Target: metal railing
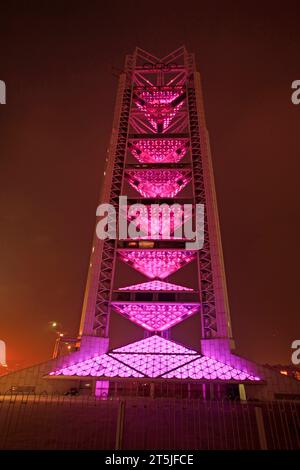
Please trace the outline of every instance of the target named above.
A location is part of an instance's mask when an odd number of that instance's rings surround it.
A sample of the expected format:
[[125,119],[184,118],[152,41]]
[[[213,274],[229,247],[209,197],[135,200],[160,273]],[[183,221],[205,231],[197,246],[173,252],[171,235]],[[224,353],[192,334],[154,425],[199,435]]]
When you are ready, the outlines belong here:
[[240,402],[228,400],[204,400],[189,398],[160,398],[130,397],[100,399],[90,396],[76,396],[20,394],[8,394],[0,396],[0,449],[94,449],[117,450],[162,449],[169,450],[186,449],[201,450],[234,449],[238,450],[259,449],[300,449],[300,403],[288,401],[264,402]]

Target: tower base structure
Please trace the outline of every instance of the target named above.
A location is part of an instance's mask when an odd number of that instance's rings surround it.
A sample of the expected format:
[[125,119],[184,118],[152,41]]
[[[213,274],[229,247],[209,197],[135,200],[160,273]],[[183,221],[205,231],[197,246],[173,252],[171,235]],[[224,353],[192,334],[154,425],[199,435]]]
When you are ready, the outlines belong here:
[[89,394],[102,399],[130,395],[148,396],[152,398],[167,396],[179,396],[188,398],[211,399],[237,398],[247,400],[300,399],[300,383],[293,378],[282,375],[277,371],[257,364],[232,353],[223,340],[206,340],[202,342],[201,353],[156,335],[112,350],[108,350],[108,339],[86,336],[81,338],[81,345],[78,351],[0,377],[0,395],[21,394],[66,394],[72,389],[81,394]]

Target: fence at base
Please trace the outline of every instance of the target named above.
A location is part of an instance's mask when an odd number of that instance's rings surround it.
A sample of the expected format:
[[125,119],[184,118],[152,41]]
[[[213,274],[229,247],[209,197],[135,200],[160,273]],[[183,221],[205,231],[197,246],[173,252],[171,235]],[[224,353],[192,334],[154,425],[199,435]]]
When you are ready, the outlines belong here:
[[177,450],[184,449],[202,450],[229,449],[243,450],[260,449],[300,449],[300,403],[284,401],[270,402],[238,402],[227,400],[210,400],[159,398],[145,398],[99,399],[89,396],[8,395],[0,397],[0,449],[122,449],[126,450],[153,449]]

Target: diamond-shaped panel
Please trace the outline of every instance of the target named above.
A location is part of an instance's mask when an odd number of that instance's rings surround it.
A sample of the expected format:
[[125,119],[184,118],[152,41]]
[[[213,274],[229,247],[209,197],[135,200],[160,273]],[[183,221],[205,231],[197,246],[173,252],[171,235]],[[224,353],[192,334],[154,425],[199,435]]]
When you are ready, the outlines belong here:
[[165,372],[171,369],[179,366],[184,364],[192,359],[191,355],[187,354],[176,355],[148,354],[144,355],[138,354],[117,354],[111,353],[112,358],[121,359],[125,363],[130,364],[130,366],[142,373],[146,376],[155,378],[161,376]]

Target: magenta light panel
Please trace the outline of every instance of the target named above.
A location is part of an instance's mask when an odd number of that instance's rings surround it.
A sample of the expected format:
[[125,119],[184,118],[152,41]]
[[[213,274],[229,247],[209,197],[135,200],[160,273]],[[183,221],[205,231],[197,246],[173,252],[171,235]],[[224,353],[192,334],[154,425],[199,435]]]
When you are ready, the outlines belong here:
[[180,100],[180,96],[183,97],[182,89],[175,90],[173,89],[156,90],[154,89],[150,91],[143,91],[139,93],[139,99],[136,100],[137,107],[143,112],[145,117],[150,123],[154,131],[158,132],[160,129],[164,132],[166,131],[183,104],[183,100]]
[[176,343],[155,335],[145,339],[113,350],[108,353],[94,356],[87,360],[79,362],[69,366],[61,368],[49,374],[51,376],[74,376],[112,378],[116,377],[125,378],[125,377],[183,379],[188,378],[192,380],[223,381],[231,381],[239,383],[247,381],[251,382],[260,380],[260,378],[251,374],[244,370],[239,369],[202,355],[197,352]]
[[199,304],[190,304],[186,303],[182,304],[178,303],[174,304],[162,303],[144,303],[140,302],[128,303],[114,302],[113,305],[116,311],[135,323],[150,331],[163,331],[171,327],[197,312],[199,308]]
[[156,139],[142,139],[131,141],[128,146],[131,153],[140,163],[178,163],[184,156],[188,149],[188,139],[164,139],[158,138]]
[[114,349],[114,352],[123,353],[140,353],[163,354],[197,354],[197,352],[177,343],[172,341],[166,340],[160,336],[154,335],[145,339]]
[[139,232],[138,236],[133,238],[161,239],[178,238],[183,239],[183,230],[175,232],[178,229],[188,220],[192,217],[192,208],[188,206],[184,208],[184,206],[180,204],[174,204],[170,205],[165,203],[166,204],[157,204],[156,206],[136,205],[135,209],[122,207],[122,214],[127,216],[128,220],[134,224]]
[[126,170],[126,176],[130,185],[140,193],[143,197],[148,198],[164,197],[166,198],[170,197],[170,198],[174,197],[188,184],[191,179],[191,170],[167,169],[146,169],[144,170]]
[[103,354],[91,358],[91,359],[86,360],[50,373],[49,376],[81,376],[85,377],[87,376],[96,377],[94,376],[111,378],[116,377],[144,377],[144,374],[136,371],[128,365],[121,361],[116,360],[111,356],[107,354]]
[[119,250],[119,255],[124,262],[151,279],[157,278],[162,280],[172,274],[185,265],[194,259],[196,255],[195,251],[187,250],[140,250],[142,249],[134,250],[129,250]]
[[193,289],[179,285],[165,282],[163,281],[153,280],[155,281],[151,281],[137,284],[128,286],[126,287],[119,288],[120,291],[174,291],[172,292],[179,291],[193,291]]

